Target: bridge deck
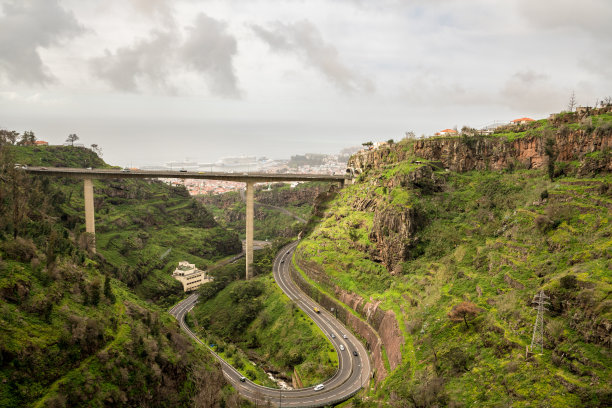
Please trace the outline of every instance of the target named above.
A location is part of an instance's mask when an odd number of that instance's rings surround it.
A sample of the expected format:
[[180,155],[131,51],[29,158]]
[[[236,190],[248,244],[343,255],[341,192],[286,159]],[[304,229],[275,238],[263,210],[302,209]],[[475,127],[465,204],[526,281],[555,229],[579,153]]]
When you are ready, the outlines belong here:
[[107,169],[63,168],[55,167],[28,167],[23,169],[30,173],[44,175],[94,179],[117,178],[168,178],[220,180],[240,182],[275,182],[308,181],[341,182],[349,177],[343,175],[309,174],[280,173],[276,174],[245,172],[230,173],[224,172],[166,171],[131,170]]

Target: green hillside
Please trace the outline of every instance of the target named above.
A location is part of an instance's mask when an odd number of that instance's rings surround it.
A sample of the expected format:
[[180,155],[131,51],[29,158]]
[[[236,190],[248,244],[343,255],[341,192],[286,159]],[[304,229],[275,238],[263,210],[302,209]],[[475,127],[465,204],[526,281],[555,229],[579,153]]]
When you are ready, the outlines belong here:
[[[391,149],[387,156],[372,154],[378,164],[370,163],[358,180],[316,210],[321,220],[297,248],[297,263],[319,271],[317,286],[332,296],[340,291],[352,293],[395,313],[403,341],[400,364],[360,402],[364,407],[385,404],[401,407],[450,406],[577,407],[609,406],[612,401],[611,365],[612,291],[612,176],[605,171],[575,178],[585,162],[555,163],[553,182],[547,170],[524,170],[449,172],[409,153],[414,141],[405,141]],[[545,314],[544,353],[526,356],[526,347],[530,345],[536,314],[531,300],[540,290],[550,297],[549,311]],[[587,154],[586,162],[596,156],[600,163],[611,160],[609,150]],[[590,129],[593,137],[607,136],[610,127]]]
[[[164,306],[173,305],[182,295],[182,285],[171,277],[171,273],[180,260],[188,260],[202,269],[224,257],[239,253],[243,249],[237,234],[218,226],[213,217],[201,204],[191,198],[183,187],[172,187],[157,180],[116,179],[112,180],[94,180],[94,190],[97,256],[103,269],[125,283],[143,298],[154,301]],[[80,167],[88,163],[95,167],[109,167],[89,149],[54,146],[45,147],[11,146],[15,161],[22,164],[70,167]],[[83,181],[76,179],[64,178],[48,179],[42,178],[40,182],[57,186],[57,193],[52,199],[58,207],[57,216],[63,220],[83,249],[87,249],[88,244],[84,236],[84,208]]]
[[[30,176],[15,168],[15,163],[54,166],[106,166],[87,149],[64,147],[50,148],[2,145],[0,149],[0,329],[0,407],[42,406],[57,407],[93,406],[228,406],[237,407],[245,404],[227,384],[211,355],[192,343],[165,309],[152,303],[164,305],[181,296],[180,286],[168,279],[163,272],[174,260],[185,258],[205,264],[241,249],[237,236],[220,229],[209,214],[182,192],[156,182],[96,182],[96,211],[100,234],[98,255],[93,254],[83,232],[82,183],[72,180]],[[206,246],[196,243],[203,238],[207,239]],[[166,257],[159,256],[171,248]]]

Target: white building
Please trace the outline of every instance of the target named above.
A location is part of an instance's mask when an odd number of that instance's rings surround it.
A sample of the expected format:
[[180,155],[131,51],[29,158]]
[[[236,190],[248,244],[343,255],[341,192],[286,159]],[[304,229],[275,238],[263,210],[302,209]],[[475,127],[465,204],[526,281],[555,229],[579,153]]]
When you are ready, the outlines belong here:
[[200,270],[195,267],[195,264],[191,264],[186,261],[181,261],[178,266],[173,273],[173,277],[177,280],[182,283],[185,292],[189,292],[195,290],[202,284],[214,280],[204,271]]

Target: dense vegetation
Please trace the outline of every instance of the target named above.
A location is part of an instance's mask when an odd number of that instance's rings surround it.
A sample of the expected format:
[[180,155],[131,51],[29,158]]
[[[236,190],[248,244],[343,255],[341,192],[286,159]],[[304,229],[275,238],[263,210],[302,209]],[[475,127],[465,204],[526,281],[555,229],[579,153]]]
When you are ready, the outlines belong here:
[[[404,340],[401,364],[361,404],[372,407],[384,402],[397,407],[453,406],[500,406],[603,407],[612,404],[610,352],[612,311],[610,271],[612,267],[612,177],[608,172],[575,178],[582,163],[553,163],[553,171],[509,169],[501,172],[475,171],[460,174],[443,171],[414,156],[401,161],[367,169],[356,184],[345,189],[319,209],[321,221],[298,247],[298,258],[317,264],[328,277],[317,284],[330,294],[338,287],[357,294],[395,312]],[[536,315],[531,299],[541,290],[551,299],[545,318],[544,353],[525,355],[526,346],[530,345]],[[576,126],[594,126],[591,132],[594,136],[606,134],[609,122],[602,116]],[[401,247],[406,249],[404,259],[394,264],[384,253],[385,249]],[[610,161],[610,151],[598,151],[586,156],[585,161],[595,158]],[[400,226],[409,222],[413,229],[401,235]],[[533,126],[558,126],[549,122]],[[559,126],[573,126],[562,121]]]
[[[171,254],[206,263],[219,257],[219,246],[229,254],[239,249],[237,237],[219,230],[209,214],[182,192],[157,183],[114,181],[96,184],[96,205],[101,233],[98,244],[101,255],[91,253],[91,242],[83,232],[82,182],[29,176],[15,167],[15,163],[52,166],[106,166],[95,154],[84,148],[15,146],[4,144],[0,146],[0,306],[0,406],[135,406],[240,406],[242,402],[224,380],[220,370],[209,354],[194,346],[181,332],[175,321],[160,308],[144,300],[158,300],[164,305],[163,294],[151,282],[151,271],[162,270],[171,259]],[[198,232],[202,228],[207,239],[211,229],[226,238],[208,240],[213,249],[197,246]],[[159,225],[173,219],[174,236],[168,237]],[[180,293],[180,286],[169,282],[166,289],[175,295]],[[161,250],[171,246],[173,250],[164,258]],[[135,203],[132,211],[126,207],[128,198]],[[194,236],[191,242],[184,237],[190,234]]]
[[336,369],[337,357],[335,350],[311,319],[298,308],[276,285],[271,273],[274,256],[279,248],[278,244],[257,253],[255,259],[255,268],[256,278],[249,281],[231,281],[238,275],[244,273],[244,261],[212,271],[216,280],[200,287],[201,302],[197,304],[189,321],[196,329],[200,337],[215,345],[215,350],[251,379],[263,385],[274,386],[265,374],[264,370],[269,372],[291,384],[292,375],[296,374],[304,386],[314,385],[332,376]]

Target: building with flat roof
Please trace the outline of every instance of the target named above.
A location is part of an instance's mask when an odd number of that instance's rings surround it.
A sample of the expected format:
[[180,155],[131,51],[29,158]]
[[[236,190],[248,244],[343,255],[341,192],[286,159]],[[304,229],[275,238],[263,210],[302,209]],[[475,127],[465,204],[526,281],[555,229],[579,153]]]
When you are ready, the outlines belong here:
[[185,292],[189,292],[194,290],[204,283],[209,282],[214,279],[208,275],[206,271],[203,271],[196,268],[195,264],[192,264],[187,261],[180,261],[178,266],[172,274],[175,279],[182,283]]

